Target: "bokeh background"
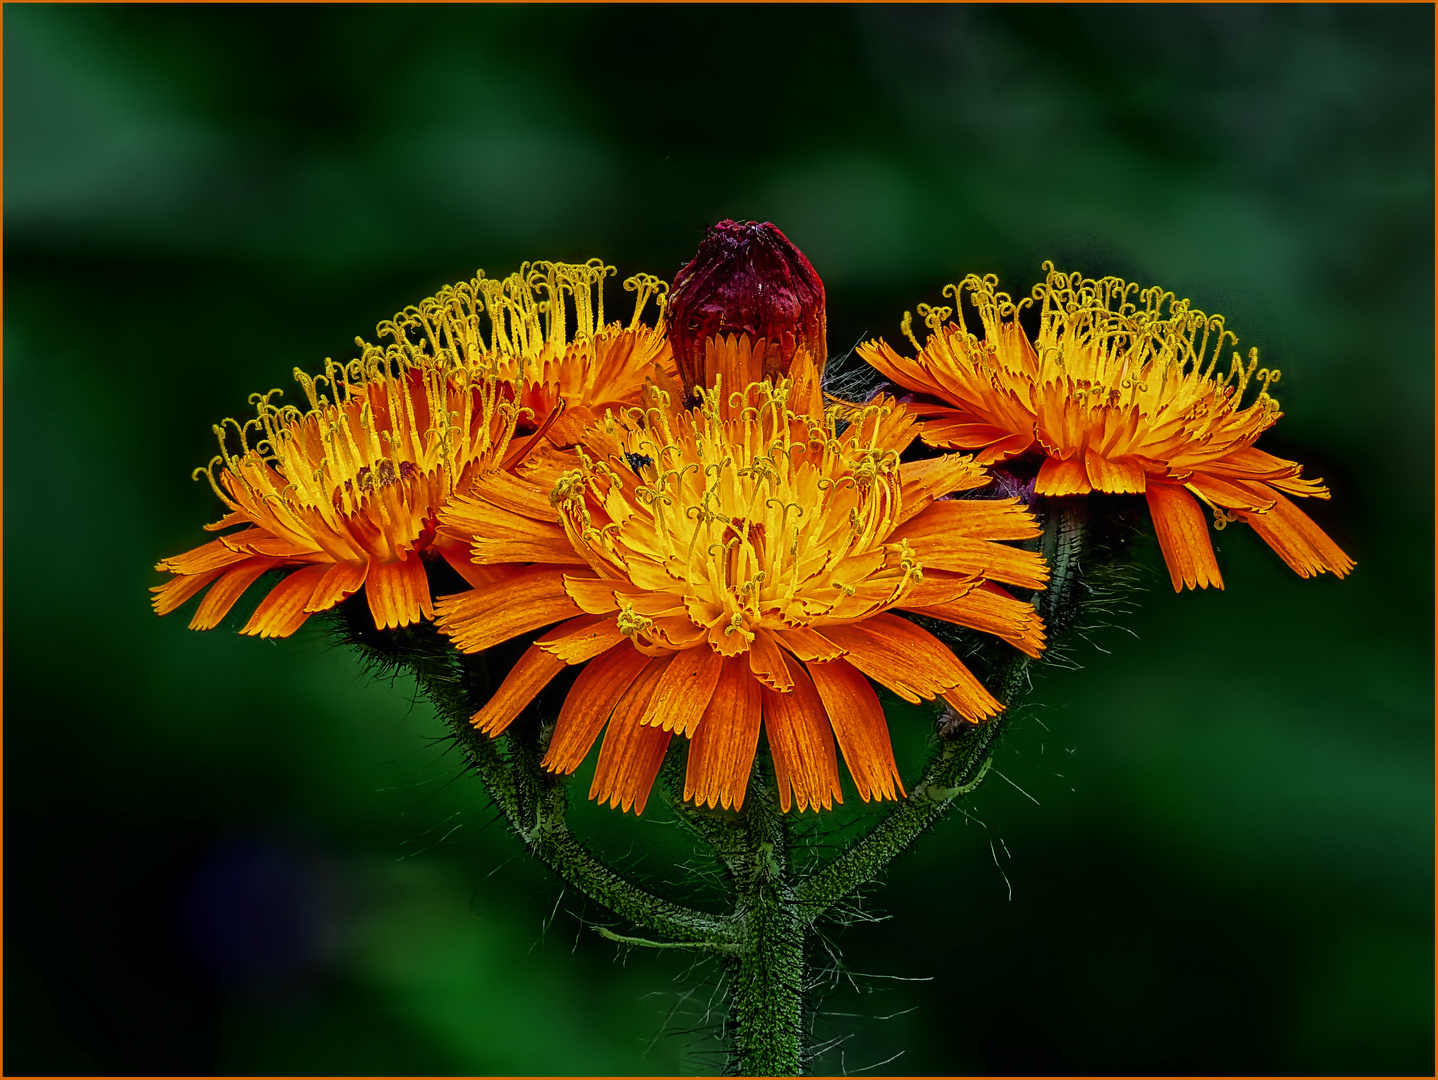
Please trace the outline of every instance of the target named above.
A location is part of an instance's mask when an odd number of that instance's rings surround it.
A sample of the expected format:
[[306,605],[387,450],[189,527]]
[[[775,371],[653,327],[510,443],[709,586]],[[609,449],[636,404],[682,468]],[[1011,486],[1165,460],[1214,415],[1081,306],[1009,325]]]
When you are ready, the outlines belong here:
[[[1042,261],[1161,284],[1213,311],[1282,371],[1283,422],[1263,443],[1329,480],[1335,497],[1312,514],[1359,562],[1351,579],[1300,581],[1246,529],[1217,536],[1227,591],[1175,597],[1149,539],[1136,612],[1074,649],[1080,669],[1049,669],[986,785],[865,897],[853,925],[829,924],[815,958],[822,1038],[843,1038],[814,1067],[828,1073],[1430,1073],[1433,1059],[1433,10],[1430,6],[982,7],[17,6],[4,10],[5,744],[6,1073],[681,1073],[714,1069],[714,969],[677,955],[617,950],[589,928],[598,916],[521,855],[405,680],[375,682],[314,630],[277,645],[155,618],[146,605],[154,560],[197,544],[217,504],[188,474],[214,452],[210,425],[351,343],[401,306],[481,267],[502,275],[527,258],[590,258],[671,276],[715,219],[764,218],[783,227],[825,278],[836,357],[972,269],[1027,291]],[[686,889],[688,849],[658,811],[638,823],[580,808],[577,819],[655,888]],[[911,769],[928,721],[896,710],[892,719]]]

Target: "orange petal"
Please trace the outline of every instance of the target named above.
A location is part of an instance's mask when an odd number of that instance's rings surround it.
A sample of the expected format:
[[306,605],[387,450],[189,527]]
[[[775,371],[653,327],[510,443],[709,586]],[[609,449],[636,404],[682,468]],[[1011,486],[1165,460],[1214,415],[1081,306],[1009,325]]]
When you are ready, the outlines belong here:
[[277,536],[261,528],[251,528],[238,533],[222,537],[221,542],[237,551],[252,554],[284,559],[317,554],[321,549],[314,541],[302,542],[290,538]]
[[266,572],[278,565],[278,561],[271,558],[253,557],[222,573],[201,602],[189,625],[191,629],[206,630],[215,627],[230,610],[245,590]]
[[[939,417],[924,422],[920,434],[923,441],[930,446],[974,450],[1004,444],[1004,456],[1010,456],[1026,448],[1033,440],[1031,432],[1016,433],[995,425],[965,419],[969,414],[956,410],[951,417]],[[1017,443],[1017,450],[1011,447]]]
[[261,602],[240,633],[265,638],[289,637],[311,616],[306,606],[315,588],[329,571],[329,563],[304,567],[289,575],[277,584]]
[[764,377],[764,360],[768,350],[768,342],[764,339],[754,342],[746,335],[711,336],[704,344],[704,356],[702,364],[703,386],[713,389],[717,377],[722,378],[722,393],[721,412],[727,419],[730,412],[740,411],[731,407],[729,400],[731,394],[744,391],[750,384],[761,381]]
[[563,402],[554,402],[546,412],[535,412],[532,418],[539,421],[537,429],[525,440],[514,440],[497,471],[502,474],[512,474],[517,467],[537,446],[546,436],[560,416],[561,411],[567,411]]
[[470,545],[466,543],[458,543],[442,538],[432,546],[444,560],[473,589],[486,589],[493,585],[506,579],[508,575],[505,569],[497,566],[483,565],[475,563],[470,556]]
[[178,575],[161,585],[152,587],[150,591],[155,594],[151,602],[156,613],[163,616],[175,610],[182,605],[220,575],[222,569],[215,569],[195,575]]
[[432,618],[434,613],[425,568],[419,554],[415,553],[401,562],[372,560],[365,585],[366,598],[376,626],[381,630],[412,625],[423,617]]
[[485,564],[537,562],[556,565],[584,566],[587,560],[575,551],[572,543],[562,529],[557,526],[546,535],[534,535],[521,538],[494,538],[477,536],[471,548],[471,556],[474,561]]
[[764,726],[773,760],[782,809],[787,813],[793,800],[801,811],[811,807],[829,809],[842,799],[833,732],[823,705],[809,676],[801,665],[793,669],[793,690],[789,693],[777,693],[767,688],[761,689]]
[[1221,475],[1263,480],[1270,482],[1279,479],[1292,479],[1297,477],[1302,469],[1297,463],[1271,455],[1254,447],[1245,447],[1229,451],[1218,459],[1204,465],[1205,471]]
[[1231,510],[1243,510],[1262,514],[1272,508],[1274,500],[1266,484],[1250,483],[1237,484],[1217,477],[1194,473],[1183,483],[1186,488],[1211,504]]
[[938,456],[899,464],[902,511],[898,519],[899,523],[909,520],[938,498],[956,491],[985,486],[990,479],[986,472],[974,463],[972,458],[962,454],[943,454]]
[[565,568],[543,566],[517,568],[507,575],[507,580],[484,590],[473,590],[441,598],[435,608],[437,626],[452,638],[461,651],[471,653],[483,650],[517,635],[582,613],[569,598],[564,589]]
[[928,631],[910,621],[889,613],[881,613],[858,623],[824,626],[826,636],[847,649],[846,660],[863,673],[912,703],[952,694],[973,703],[971,707],[981,716],[996,715],[1002,707],[952,652]]
[[472,718],[472,724],[483,733],[493,736],[502,733],[543,688],[567,665],[533,644],[520,657],[488,702]]
[[1038,658],[1045,644],[1045,634],[1043,622],[1031,604],[1017,599],[999,587],[988,583],[944,604],[913,606],[904,601],[904,609],[997,636],[1029,655]]
[[791,383],[787,407],[797,413],[813,416],[822,416],[824,410],[819,366],[806,348],[799,348],[796,352],[788,373]]
[[1107,493],[1130,494],[1142,493],[1145,489],[1145,475],[1142,468],[1134,461],[1112,461],[1088,449],[1085,454],[1084,463],[1087,476],[1094,489]]
[[1014,498],[998,499],[973,499],[939,500],[893,533],[890,542],[903,538],[918,546],[918,541],[956,536],[976,540],[1021,540],[1035,537],[1042,533],[1037,520],[1027,507]]
[[843,655],[843,649],[835,645],[821,634],[809,627],[793,627],[780,630],[773,631],[775,638],[796,657],[804,661],[828,662]]
[[640,722],[689,737],[708,706],[723,665],[723,656],[701,645],[675,654],[673,660],[665,670]]
[[755,639],[750,644],[748,655],[749,670],[762,682],[773,690],[783,693],[792,689],[793,679],[782,651],[770,631],[760,628],[755,631]]
[[1035,490],[1037,494],[1059,496],[1089,493],[1092,489],[1083,464],[1076,459],[1064,460],[1048,457],[1041,467],[1036,479]]
[[564,659],[553,655],[542,647],[545,643],[563,639],[567,636],[581,633],[596,621],[592,616],[581,616],[554,628],[539,639],[525,651],[486,704],[472,718],[473,725],[486,734],[499,735],[567,663]]
[[601,758],[614,745],[613,756],[619,762],[614,782],[607,795],[602,791],[590,796],[601,802],[607,799],[611,808],[618,807],[626,812],[633,808],[635,815],[642,814],[673,734],[653,727],[639,725],[621,728],[611,724],[601,748]]
[[889,380],[908,388],[931,394],[942,393],[942,389],[935,381],[925,366],[919,360],[902,356],[886,343],[880,340],[872,340],[860,344],[856,351],[860,356]]
[[197,575],[238,563],[248,557],[247,553],[238,552],[225,544],[223,538],[208,542],[182,554],[161,560],[154,568],[159,571],[187,575]]
[[446,518],[462,512],[473,502],[482,500],[497,508],[544,523],[553,523],[554,511],[549,501],[550,488],[520,477],[509,471],[498,470],[484,475],[479,495],[454,500],[451,505],[453,509],[441,517]]
[[567,664],[583,663],[604,652],[626,638],[618,628],[615,617],[586,615],[567,622],[551,631],[538,640],[546,652]]
[[580,442],[586,429],[598,420],[592,410],[584,406],[566,405],[562,413],[546,431],[545,435],[554,445],[562,447],[572,446]]
[[669,657],[657,657],[650,660],[615,705],[601,749],[588,797],[628,811],[632,805],[636,814],[642,814],[672,734],[641,723],[644,711],[660,677],[670,662]]
[[[964,515],[933,513],[948,505],[983,504],[988,500],[957,500],[951,503],[935,503],[929,510],[897,530],[890,539],[891,544],[902,538],[910,543],[923,567],[982,577],[1021,587],[1036,589],[1044,587],[1049,577],[1048,568],[1039,554],[987,540],[973,539],[962,535],[959,527]],[[977,510],[973,516],[993,521],[1006,510],[1013,516],[1012,531],[1028,527],[1026,510],[1021,517],[1013,512],[1022,508],[1010,504],[997,511]]]
[[1284,561],[1302,577],[1310,577],[1327,570],[1342,578],[1353,569],[1355,562],[1344,552],[1301,510],[1283,495],[1274,491],[1275,506],[1266,513],[1239,513]]
[[[545,499],[543,518],[537,520],[531,513],[535,486],[518,480],[497,482],[495,478],[509,474],[491,473],[479,478],[476,493],[455,500],[441,512],[440,519],[445,536],[457,539],[469,548],[473,561],[483,564],[538,562],[584,566],[585,561],[574,549]],[[497,505],[489,498],[492,484],[505,484],[505,493],[522,511]]]
[[841,436],[842,442],[864,448],[878,446],[902,453],[919,434],[920,426],[913,413],[900,405],[894,397],[881,394],[872,399],[860,416]]
[[972,677],[943,692],[940,696],[948,704],[961,716],[972,723],[977,723],[997,715],[1005,708],[977,679]]
[[201,527],[207,531],[217,531],[245,523],[249,520],[244,513],[237,511],[229,511],[221,519],[213,523],[207,524]]
[[894,759],[882,707],[867,679],[842,658],[828,663],[808,663],[808,670],[831,723],[846,764],[862,799],[866,802],[875,797],[893,799],[904,792]]
[[618,611],[621,597],[626,598],[635,588],[630,582],[591,576],[573,576],[565,579],[565,590],[579,608],[589,613],[600,614]]
[[702,806],[721,806],[725,809],[742,808],[757,745],[761,718],[760,683],[750,672],[745,657],[725,657],[709,704],[696,728],[689,748],[684,797]]
[[305,606],[308,612],[313,613],[330,608],[363,586],[369,571],[369,562],[357,564],[349,563],[336,563],[328,566],[326,574],[318,582]]
[[561,709],[550,744],[542,763],[551,772],[572,773],[580,764],[618,703],[651,660],[626,641],[615,646],[586,665],[574,682]]
[[948,604],[964,596],[985,584],[984,579],[976,575],[966,575],[926,568],[920,580],[907,586],[896,606],[908,609]]
[[655,618],[649,633],[655,642],[663,642],[676,651],[682,651],[700,644],[708,635],[707,627],[697,626],[686,614]]
[[982,449],[975,456],[976,463],[980,465],[993,464],[1024,453],[1034,446],[1035,442],[1031,429],[1009,436]]
[[1222,589],[1223,585],[1210,540],[1205,516],[1198,502],[1182,486],[1155,483],[1149,485],[1145,493],[1155,526],[1155,530],[1176,592],[1189,588],[1213,586]]

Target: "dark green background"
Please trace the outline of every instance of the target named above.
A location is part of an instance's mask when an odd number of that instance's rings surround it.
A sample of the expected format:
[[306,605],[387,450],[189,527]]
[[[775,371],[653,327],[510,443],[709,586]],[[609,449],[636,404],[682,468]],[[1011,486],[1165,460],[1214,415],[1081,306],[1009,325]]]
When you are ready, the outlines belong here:
[[[1276,392],[1288,414],[1263,445],[1306,462],[1335,492],[1312,513],[1359,562],[1351,579],[1301,581],[1244,528],[1217,537],[1226,592],[1174,596],[1149,539],[1138,612],[1075,651],[1083,670],[1051,670],[984,788],[864,898],[864,911],[890,920],[826,928],[846,967],[818,948],[823,1037],[851,1035],[815,1067],[886,1072],[1432,1073],[1433,1060],[1432,402],[1433,10],[1426,6],[1169,8],[6,7],[5,13],[5,1072],[669,1073],[712,1069],[714,970],[675,954],[619,953],[581,923],[582,905],[519,854],[406,681],[373,683],[315,630],[276,645],[154,618],[146,604],[154,560],[197,544],[218,506],[187,474],[214,452],[209,425],[349,344],[399,307],[481,267],[502,275],[526,258],[603,256],[622,270],[673,274],[712,220],[772,219],[806,252],[828,285],[830,347],[896,331],[902,312],[973,269],[1025,292],[1042,261],[1161,284],[1213,311],[1285,373]],[[688,889],[681,838],[657,813],[636,825],[590,809],[578,818],[656,887]],[[896,708],[890,718],[911,776],[928,722]]]

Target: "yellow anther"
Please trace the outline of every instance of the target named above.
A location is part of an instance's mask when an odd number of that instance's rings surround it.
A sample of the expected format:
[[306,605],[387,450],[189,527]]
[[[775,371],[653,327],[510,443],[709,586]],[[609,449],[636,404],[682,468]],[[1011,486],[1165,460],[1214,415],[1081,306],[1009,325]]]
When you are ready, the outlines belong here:
[[746,643],[752,642],[755,638],[755,634],[748,630],[745,624],[743,613],[735,611],[732,615],[728,624],[723,631],[726,637],[738,633],[742,635]]
[[580,469],[574,469],[566,472],[559,477],[554,486],[549,497],[550,505],[557,507],[576,499],[582,500],[585,486],[584,471]]
[[1223,508],[1215,506],[1213,509],[1214,515],[1214,527],[1216,531],[1221,531],[1231,524],[1242,520],[1237,516],[1230,513]]
[[633,638],[637,634],[647,632],[653,625],[653,620],[637,613],[632,603],[627,601],[622,601],[616,621],[618,630],[627,637]]
[[913,346],[916,352],[921,352],[922,348],[914,334],[912,329],[913,323],[913,316],[911,312],[905,311],[901,324],[901,331]]
[[948,319],[953,312],[952,308],[945,306],[932,306],[922,303],[916,306],[918,313],[931,333],[936,333],[939,329]]

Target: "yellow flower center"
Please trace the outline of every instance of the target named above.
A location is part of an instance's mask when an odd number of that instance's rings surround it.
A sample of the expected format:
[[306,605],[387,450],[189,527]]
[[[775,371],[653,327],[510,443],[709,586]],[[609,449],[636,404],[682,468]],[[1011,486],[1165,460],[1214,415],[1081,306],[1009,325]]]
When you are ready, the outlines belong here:
[[788,383],[759,382],[727,395],[720,381],[694,410],[676,409],[665,392],[651,389],[648,404],[591,432],[580,452],[581,467],[559,478],[551,498],[573,543],[603,578],[626,582],[618,625],[638,646],[671,652],[707,641],[726,656],[746,650],[758,628],[784,629],[891,605],[923,571],[905,544],[885,545],[902,509],[896,450],[880,445],[880,421],[891,405],[869,407],[839,435],[832,421],[795,414],[786,407]]
[[[384,350],[368,344],[359,358],[342,365],[328,360],[324,374],[312,378],[298,369],[294,370],[311,407],[274,404],[280,390],[251,396],[258,415],[242,424],[232,419],[215,427],[221,452],[202,470],[225,503],[261,515],[269,527],[293,536],[313,535],[317,525],[345,531],[345,522],[366,511],[381,518],[380,529],[402,547],[417,537],[430,506],[415,506],[419,517],[401,523],[388,492],[425,476],[436,489],[425,494],[434,501],[451,494],[471,463],[492,457],[508,443],[517,409],[501,395],[497,381],[434,364],[411,365],[395,345]],[[239,435],[239,453],[231,453],[226,435],[230,429]]]
[[[596,258],[584,264],[541,262],[523,264],[518,272],[501,279],[486,278],[481,270],[475,278],[446,287],[379,326],[412,362],[431,363],[513,383],[528,414],[520,420],[540,427],[561,407],[632,403],[656,362],[671,370],[673,363],[666,338],[640,320],[650,299],[655,300],[662,317],[669,285],[652,275],[639,274],[625,280],[624,289],[635,294],[635,308],[627,326],[605,322],[604,282],[617,271]],[[558,442],[572,443],[587,420],[586,416]]]
[[[1078,273],[1064,273],[1045,262],[1046,280],[1034,287],[1032,297],[1014,303],[1008,294],[996,290],[997,277],[970,275],[958,285],[945,286],[944,295],[954,297],[955,307],[918,305],[917,311],[931,332],[930,347],[945,340],[944,325],[955,315],[958,326],[948,325],[971,364],[988,373],[993,383],[1016,389],[1024,405],[1041,413],[1053,410],[1044,390],[1058,388],[1062,401],[1087,408],[1136,408],[1145,415],[1185,413],[1189,419],[1225,417],[1239,409],[1247,385],[1256,380],[1262,387],[1250,406],[1271,423],[1280,409],[1268,390],[1282,375],[1278,369],[1260,368],[1255,348],[1245,361],[1234,352],[1227,372],[1217,369],[1227,346],[1238,341],[1219,315],[1208,316],[1159,286],[1144,288],[1116,277],[1089,279]],[[1019,326],[1020,312],[1037,304],[1039,327],[1032,344]],[[967,292],[985,331],[981,340],[965,324],[963,298]],[[918,350],[908,312],[901,328]]]

